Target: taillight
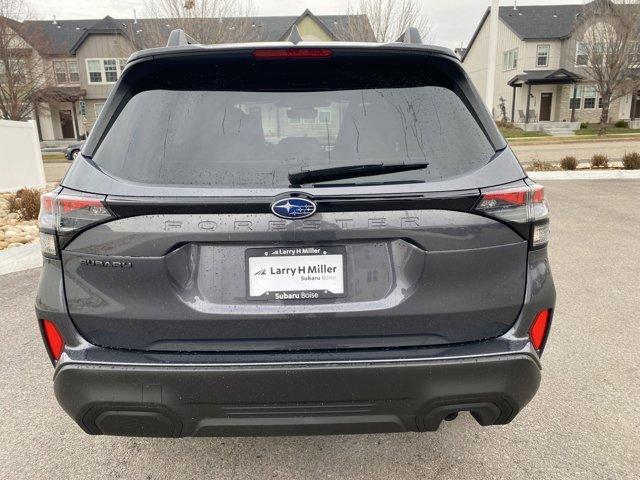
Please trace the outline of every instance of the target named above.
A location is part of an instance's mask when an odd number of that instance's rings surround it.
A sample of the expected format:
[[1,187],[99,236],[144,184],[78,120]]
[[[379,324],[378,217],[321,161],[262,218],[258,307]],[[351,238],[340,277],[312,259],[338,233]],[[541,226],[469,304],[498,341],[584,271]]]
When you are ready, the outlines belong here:
[[49,193],[41,196],[41,206],[39,219],[41,244],[43,256],[58,257],[58,244],[61,238],[68,239],[76,232],[94,224],[102,222],[113,216],[104,202],[104,196],[77,192],[69,193],[65,191],[61,193]]
[[58,223],[57,228],[58,232],[67,232],[81,229],[111,217],[111,214],[103,202],[104,196],[88,196],[85,194],[81,196],[64,194],[61,194],[56,197],[58,208]]
[[531,247],[536,248],[546,245],[549,239],[548,205],[544,197],[544,187],[536,184],[531,186],[526,185],[518,187],[483,191],[482,196],[475,210],[487,216],[501,220],[513,225],[518,225],[524,228],[530,228]]
[[529,336],[533,345],[536,350],[540,351],[544,345],[545,340],[547,336],[549,327],[550,310],[541,310],[536,316],[529,330]]
[[332,50],[324,48],[281,48],[277,49],[259,49],[254,51],[253,54],[254,58],[259,60],[280,59],[299,59],[328,58],[332,56]]
[[55,324],[51,321],[46,319],[41,321],[44,338],[47,348],[53,360],[58,361],[65,347],[65,341]]

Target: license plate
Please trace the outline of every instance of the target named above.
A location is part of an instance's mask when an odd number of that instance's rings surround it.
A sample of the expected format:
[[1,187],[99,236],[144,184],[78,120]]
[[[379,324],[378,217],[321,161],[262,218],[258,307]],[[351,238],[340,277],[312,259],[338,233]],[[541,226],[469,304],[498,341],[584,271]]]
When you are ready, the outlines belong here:
[[344,247],[284,247],[267,249],[250,249],[246,251],[247,298],[251,300],[308,300],[332,298],[344,296],[345,292],[345,270],[344,263],[345,251]]

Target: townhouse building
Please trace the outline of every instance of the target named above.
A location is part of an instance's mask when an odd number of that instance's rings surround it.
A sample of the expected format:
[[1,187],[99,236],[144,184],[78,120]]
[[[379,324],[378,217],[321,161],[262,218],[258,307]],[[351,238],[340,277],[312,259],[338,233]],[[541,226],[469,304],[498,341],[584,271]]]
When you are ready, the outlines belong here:
[[[509,121],[531,130],[563,127],[575,130],[583,122],[599,122],[601,113],[601,100],[594,82],[590,81],[585,69],[588,59],[585,46],[577,34],[577,27],[585,14],[585,4],[570,5],[500,6],[497,36],[497,61],[494,80],[493,99],[484,98],[488,79],[489,20],[491,9],[487,9],[461,59],[464,67],[497,120],[505,114]],[[614,122],[620,119],[634,120],[640,110],[639,97],[634,91],[614,101],[610,108],[609,121]]]
[[[12,21],[12,28],[24,39],[26,47],[33,50],[29,54],[39,56],[54,78],[35,95],[36,107],[34,115],[42,141],[84,138],[90,131],[110,92],[122,73],[129,55],[138,49],[164,45],[172,28],[178,28],[177,21],[170,19],[116,19],[108,16],[101,19],[89,20],[45,20],[20,22]],[[375,41],[374,34],[366,15],[315,15],[307,9],[299,16],[250,17],[241,19],[194,19],[194,28],[224,29],[227,33],[224,41],[235,42],[255,41],[264,42],[285,40],[295,25],[304,41],[329,41],[350,40]],[[299,120],[292,119],[289,123],[293,129]],[[240,22],[245,28],[235,28]],[[185,28],[183,20],[178,27]],[[330,111],[322,114],[330,116]]]

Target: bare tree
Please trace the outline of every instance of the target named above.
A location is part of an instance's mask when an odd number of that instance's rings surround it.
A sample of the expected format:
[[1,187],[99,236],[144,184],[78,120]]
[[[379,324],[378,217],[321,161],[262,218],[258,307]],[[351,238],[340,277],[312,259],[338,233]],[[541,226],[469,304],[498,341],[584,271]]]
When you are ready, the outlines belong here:
[[606,132],[611,104],[617,99],[640,89],[640,78],[637,73],[640,63],[640,43],[638,37],[640,33],[640,3],[636,0],[620,0],[616,3],[609,0],[595,0],[591,3],[586,5],[577,28],[577,36],[579,40],[576,59],[578,64],[583,66],[584,73],[595,85],[599,92],[602,103],[602,110],[600,118],[599,135],[604,135]]
[[[397,40],[405,31],[409,27],[414,27],[418,29],[424,42],[428,42],[432,36],[432,28],[429,18],[423,13],[418,0],[361,0],[355,9],[349,6],[348,13],[366,15],[373,30],[377,42],[391,42]],[[345,36],[358,37],[365,33],[358,30],[358,23],[354,23]],[[360,28],[364,27],[360,23]]]
[[23,35],[24,24],[20,21],[25,19],[30,15],[23,0],[0,0],[0,118],[15,120],[25,120],[29,118],[36,107],[38,94],[46,87],[53,85],[52,67],[50,63],[43,60],[36,50],[37,34]]
[[153,47],[163,45],[166,41],[170,31],[177,28],[182,29],[200,43],[209,44],[253,41],[258,39],[258,33],[256,27],[251,18],[254,13],[254,9],[250,0],[144,0],[144,18],[140,20],[139,26],[135,29],[142,47]]

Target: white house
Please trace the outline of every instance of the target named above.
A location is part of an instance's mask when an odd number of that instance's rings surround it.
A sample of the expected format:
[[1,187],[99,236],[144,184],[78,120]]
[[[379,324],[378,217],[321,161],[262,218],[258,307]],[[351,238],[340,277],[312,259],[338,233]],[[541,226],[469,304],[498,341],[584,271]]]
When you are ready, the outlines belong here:
[[[595,86],[587,77],[584,68],[588,59],[576,34],[576,27],[584,13],[585,5],[572,5],[504,6],[499,8],[497,35],[497,49],[493,96],[490,100],[485,98],[488,78],[488,51],[490,47],[490,8],[486,11],[462,57],[463,65],[496,119],[501,119],[504,111],[508,120],[514,123],[526,125],[527,129],[536,129],[566,127],[577,128],[580,122],[598,122],[601,114],[599,94]],[[610,111],[610,122],[622,119],[634,119],[640,110],[637,94],[630,94],[613,102]]]

